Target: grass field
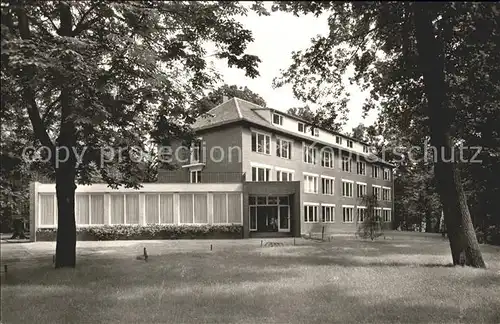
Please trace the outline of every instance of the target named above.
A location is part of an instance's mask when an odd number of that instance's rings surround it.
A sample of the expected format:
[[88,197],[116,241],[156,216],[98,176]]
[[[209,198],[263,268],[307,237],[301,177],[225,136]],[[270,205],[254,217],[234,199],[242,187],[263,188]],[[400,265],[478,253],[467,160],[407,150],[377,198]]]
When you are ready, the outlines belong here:
[[[319,243],[297,239],[295,247],[292,239],[269,239],[264,241],[282,242],[284,247],[261,247],[261,240],[217,241],[146,241],[78,242],[78,263],[76,269],[52,269],[53,243],[2,244],[2,264],[8,264],[8,274],[2,273],[2,323],[500,323],[500,247],[481,246],[488,269],[484,270],[449,266],[450,259],[448,243],[439,238],[411,237],[367,242],[344,237],[334,238],[331,242]],[[141,253],[143,245],[147,247],[150,257],[149,262],[135,260],[135,256]]]

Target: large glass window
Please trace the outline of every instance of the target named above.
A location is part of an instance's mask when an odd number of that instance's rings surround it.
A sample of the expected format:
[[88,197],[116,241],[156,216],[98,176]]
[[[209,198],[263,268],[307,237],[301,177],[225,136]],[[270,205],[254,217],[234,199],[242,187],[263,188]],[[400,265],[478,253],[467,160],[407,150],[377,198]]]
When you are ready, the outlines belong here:
[[255,152],[265,154],[270,154],[270,136],[265,134],[256,132],[252,132],[252,151]]
[[304,222],[309,223],[318,222],[318,205],[314,205],[310,203],[304,203]]
[[304,192],[309,193],[318,193],[318,177],[316,176],[304,174]]
[[286,159],[290,159],[291,157],[291,147],[292,149],[291,141],[286,140],[282,139],[277,139],[276,144],[277,142],[277,152],[276,152],[278,157],[281,157]]

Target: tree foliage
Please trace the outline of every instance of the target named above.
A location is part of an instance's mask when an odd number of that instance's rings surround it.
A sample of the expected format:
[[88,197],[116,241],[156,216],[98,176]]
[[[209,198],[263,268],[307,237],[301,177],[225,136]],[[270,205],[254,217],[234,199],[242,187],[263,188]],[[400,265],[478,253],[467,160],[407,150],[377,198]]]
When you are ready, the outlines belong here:
[[195,114],[199,115],[204,113],[222,103],[224,95],[229,98],[229,99],[235,97],[251,102],[263,107],[267,107],[267,104],[263,98],[258,94],[250,90],[247,86],[243,87],[235,85],[230,85],[224,84],[196,102],[193,108]]
[[292,107],[288,109],[287,113],[288,113],[302,119],[307,122],[312,126],[316,125],[324,129],[336,132],[340,131],[341,128],[345,121],[346,120],[337,120],[339,119],[335,111],[329,111],[321,107],[317,109],[313,110],[307,105],[303,107]]
[[[217,50],[216,57],[227,61],[228,65],[245,70],[247,76],[257,77],[258,57],[246,53],[247,44],[253,40],[251,33],[235,20],[235,16],[247,12],[238,2],[110,1],[4,1],[1,8],[2,62],[2,87],[9,89],[7,99],[2,98],[3,123],[17,115],[30,121],[36,140],[47,149],[50,158],[47,163],[55,172],[58,207],[58,236],[56,252],[56,267],[75,266],[75,243],[74,197],[75,183],[89,184],[97,175],[111,186],[137,187],[144,177],[144,169],[138,161],[146,143],[152,139],[157,143],[168,145],[173,139],[190,137],[191,133],[189,125],[195,119],[189,108],[198,100],[202,91],[217,81],[217,75],[205,62],[206,53],[205,44],[212,43]],[[114,155],[108,149],[103,155],[103,148],[115,148]],[[116,148],[126,148],[117,154]]]
[[377,198],[375,195],[366,195],[361,198],[361,204],[366,207],[363,221],[358,225],[357,231],[357,235],[365,239],[369,238],[373,241],[374,239],[383,235],[383,227],[384,223],[381,215],[376,213],[375,209],[379,206]]
[[444,208],[453,260],[457,265],[460,254],[465,251],[466,263],[473,266],[485,267],[478,247],[457,164],[445,162],[443,156],[450,156],[454,147],[475,131],[475,127],[484,127],[485,135],[478,140],[491,153],[498,145],[497,124],[486,123],[486,119],[498,117],[500,92],[498,87],[500,74],[498,62],[500,55],[497,46],[500,42],[499,18],[500,12],[496,3],[469,3],[353,2],[301,2],[281,1],[275,3],[274,10],[282,10],[299,14],[328,12],[330,32],[327,36],[316,36],[308,49],[292,54],[293,63],[276,81],[276,85],[291,84],[297,98],[317,102],[322,101],[323,106],[344,112],[346,93],[342,78],[349,67],[354,66],[354,75],[351,81],[370,91],[370,96],[363,107],[366,112],[375,107],[380,107],[382,128],[396,130],[412,142],[422,143],[429,138],[432,145],[445,153],[435,156],[434,171],[436,188]]

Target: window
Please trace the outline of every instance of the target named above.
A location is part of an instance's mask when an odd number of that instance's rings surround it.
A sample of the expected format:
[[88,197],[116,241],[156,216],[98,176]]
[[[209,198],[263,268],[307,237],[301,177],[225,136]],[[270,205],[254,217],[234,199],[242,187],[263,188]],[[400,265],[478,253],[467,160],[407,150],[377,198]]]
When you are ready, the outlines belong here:
[[304,124],[305,123],[298,122],[298,131],[302,133],[306,133],[306,128]]
[[335,205],[332,205],[322,204],[322,222],[327,223],[333,223],[335,220]]
[[291,148],[292,146],[290,141],[278,138],[276,143],[277,145],[277,156],[280,157],[287,159],[290,159],[291,157]]
[[255,152],[266,154],[270,154],[270,136],[265,134],[254,132],[252,132],[252,151]]
[[316,164],[316,148],[312,146],[306,145],[304,145],[304,162],[310,164]]
[[273,124],[282,125],[283,125],[283,116],[278,114],[273,114]]
[[377,221],[381,220],[382,214],[382,208],[378,207],[376,207],[374,208],[374,212],[375,220]]
[[357,197],[360,198],[366,195],[367,193],[367,184],[363,183],[358,183],[356,184],[357,190]]
[[383,180],[390,180],[390,169],[384,168],[383,173]]
[[391,210],[389,209],[384,209],[383,212],[383,221],[386,222],[391,222]]
[[391,201],[391,191],[390,193],[391,189],[389,188],[383,187],[382,190],[382,200],[387,201]]
[[270,181],[270,173],[271,169],[266,167],[262,167],[254,166],[252,168],[252,181]]
[[322,152],[322,157],[321,164],[323,167],[332,168],[334,167],[333,158],[333,152],[330,150],[324,149]]
[[355,209],[351,206],[343,206],[343,222],[346,223],[353,223],[353,209]]
[[304,174],[304,191],[307,193],[318,193],[318,177],[319,176],[315,175]]
[[378,199],[376,200],[381,200],[381,187],[379,186],[373,185],[372,187],[373,191],[373,195]]
[[201,171],[199,170],[195,170],[197,171],[190,171],[190,182],[193,183],[201,183]]
[[353,171],[352,170],[351,163],[351,159],[347,157],[343,157],[342,160],[342,171],[349,172]]
[[338,136],[336,136],[336,144],[342,145],[342,137]]
[[353,182],[351,181],[346,180],[342,180],[342,195],[345,197],[352,197],[353,195]]
[[363,153],[369,153],[369,151],[368,146],[364,145],[363,146]]
[[293,181],[293,172],[281,170],[277,170],[276,173],[276,181]]
[[311,135],[316,136],[314,137],[319,137],[319,129],[314,127],[311,127]]
[[366,163],[364,162],[357,162],[357,174],[360,175],[366,175]]
[[199,163],[201,160],[201,142],[200,140],[196,140],[191,144],[190,157],[190,163]]
[[378,178],[379,176],[379,167],[374,165],[372,167],[372,177],[374,178]]
[[322,186],[322,194],[329,195],[334,195],[334,178],[331,178],[322,176],[321,178]]
[[366,220],[367,211],[366,207],[360,206],[358,206],[357,209],[357,222],[360,223],[364,222],[365,218]]
[[353,148],[353,141],[351,140],[347,140],[347,147],[349,148]]
[[316,204],[308,203],[304,203],[304,222],[308,223],[317,222],[318,222],[318,205]]
[[276,196],[269,196],[267,200],[267,204],[270,205],[277,205],[278,203],[278,197]]

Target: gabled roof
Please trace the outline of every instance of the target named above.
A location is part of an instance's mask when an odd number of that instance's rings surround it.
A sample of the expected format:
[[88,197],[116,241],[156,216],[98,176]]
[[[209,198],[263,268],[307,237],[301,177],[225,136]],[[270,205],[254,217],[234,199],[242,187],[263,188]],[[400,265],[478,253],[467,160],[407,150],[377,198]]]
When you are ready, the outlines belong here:
[[[278,132],[287,132],[281,128],[277,127],[271,123],[272,112],[276,112],[293,118],[299,121],[307,122],[292,115],[281,112],[274,109],[262,107],[258,105],[239,98],[234,97],[229,100],[213,108],[209,111],[198,118],[192,126],[195,131],[198,131],[233,123],[239,121],[246,121],[253,124],[259,125]],[[324,142],[318,139],[314,139],[315,142],[330,146],[338,147],[344,150],[346,149],[333,143]],[[260,115],[257,111],[269,111],[270,115],[268,120]],[[312,139],[296,134],[288,134],[295,137],[299,137],[308,140]],[[393,166],[392,164],[379,158],[378,162]],[[351,138],[339,133],[332,132],[347,138]]]

